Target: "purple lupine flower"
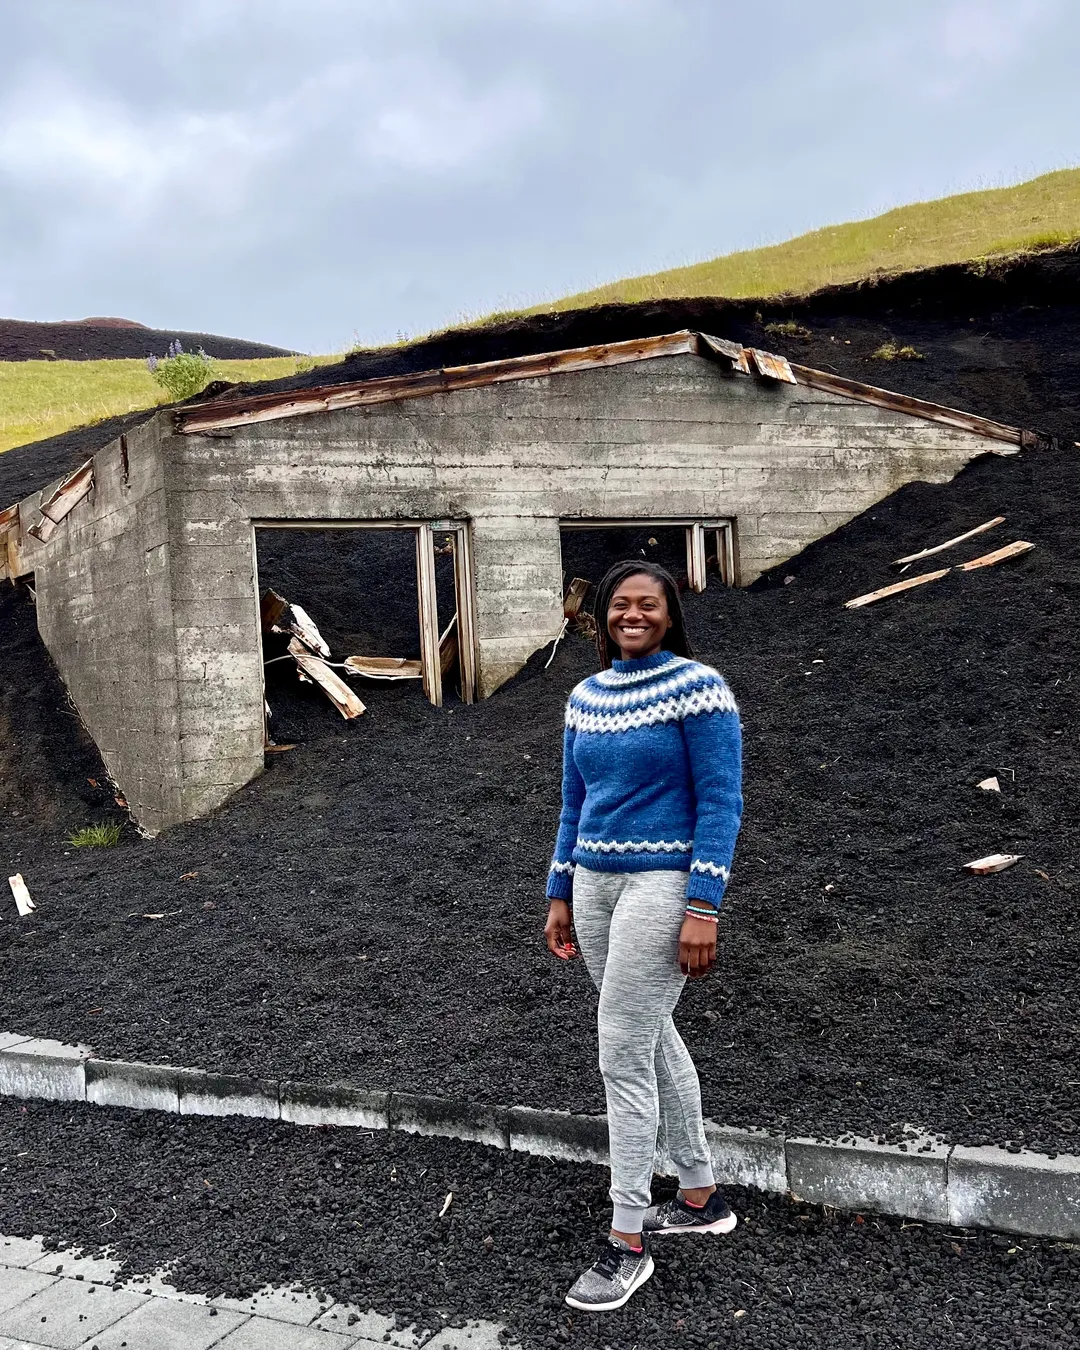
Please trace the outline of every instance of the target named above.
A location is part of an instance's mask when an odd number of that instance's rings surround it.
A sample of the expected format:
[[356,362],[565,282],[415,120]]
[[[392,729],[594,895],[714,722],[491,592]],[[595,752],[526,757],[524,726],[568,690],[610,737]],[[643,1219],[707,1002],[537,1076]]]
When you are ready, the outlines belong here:
[[158,358],[152,354],[147,357],[146,364],[148,369],[151,374],[155,373],[159,365]]

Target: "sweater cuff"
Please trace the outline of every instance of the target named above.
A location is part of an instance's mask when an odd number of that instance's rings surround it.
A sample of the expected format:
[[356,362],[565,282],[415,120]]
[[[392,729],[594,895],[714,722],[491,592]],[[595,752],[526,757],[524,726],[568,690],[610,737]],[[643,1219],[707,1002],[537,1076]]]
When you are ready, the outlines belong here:
[[573,865],[554,865],[549,873],[547,884],[546,895],[548,900],[558,899],[570,903],[572,899],[573,887]]
[[725,891],[728,878],[727,868],[716,869],[722,874],[717,877],[705,871],[697,870],[692,866],[686,894],[687,900],[699,900],[706,901],[719,908]]

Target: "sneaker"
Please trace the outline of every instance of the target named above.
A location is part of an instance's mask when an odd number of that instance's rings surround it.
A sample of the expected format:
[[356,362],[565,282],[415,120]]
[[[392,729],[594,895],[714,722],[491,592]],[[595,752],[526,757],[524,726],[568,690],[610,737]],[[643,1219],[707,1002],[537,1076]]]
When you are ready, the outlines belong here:
[[730,1209],[719,1188],[709,1198],[705,1205],[699,1208],[691,1206],[686,1202],[680,1190],[673,1199],[648,1209],[643,1220],[643,1231],[650,1236],[678,1233],[683,1234],[727,1234],[736,1227],[737,1219]]
[[565,1297],[565,1302],[574,1308],[596,1312],[614,1310],[624,1305],[638,1288],[650,1278],[654,1271],[654,1264],[648,1248],[648,1239],[643,1237],[642,1251],[636,1252],[621,1240],[609,1237],[601,1241],[601,1252],[594,1264],[579,1277]]

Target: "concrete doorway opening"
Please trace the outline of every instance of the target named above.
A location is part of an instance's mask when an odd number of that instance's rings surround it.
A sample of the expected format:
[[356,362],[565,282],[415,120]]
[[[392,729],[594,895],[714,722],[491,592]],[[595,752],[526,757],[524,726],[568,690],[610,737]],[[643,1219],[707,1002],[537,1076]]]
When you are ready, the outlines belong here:
[[264,690],[271,693],[278,683],[308,672],[313,656],[354,688],[372,690],[382,681],[415,681],[433,706],[442,706],[445,687],[456,686],[464,702],[475,701],[477,688],[475,601],[469,524],[458,521],[277,521],[253,521],[256,593],[263,637]]

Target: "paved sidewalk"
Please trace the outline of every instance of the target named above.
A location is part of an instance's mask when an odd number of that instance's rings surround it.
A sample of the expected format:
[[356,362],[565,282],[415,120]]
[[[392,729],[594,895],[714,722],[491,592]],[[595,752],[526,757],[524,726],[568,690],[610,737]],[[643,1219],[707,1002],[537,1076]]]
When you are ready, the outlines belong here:
[[439,1331],[395,1330],[391,1317],[315,1298],[305,1291],[269,1287],[249,1299],[237,1300],[181,1293],[168,1284],[165,1271],[117,1285],[118,1263],[82,1257],[76,1252],[46,1252],[40,1241],[0,1236],[0,1350],[170,1350],[349,1350],[419,1350],[504,1350],[511,1342],[499,1339],[500,1325],[479,1321],[463,1329],[445,1328]]

